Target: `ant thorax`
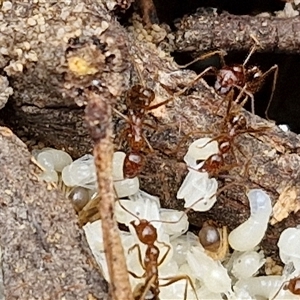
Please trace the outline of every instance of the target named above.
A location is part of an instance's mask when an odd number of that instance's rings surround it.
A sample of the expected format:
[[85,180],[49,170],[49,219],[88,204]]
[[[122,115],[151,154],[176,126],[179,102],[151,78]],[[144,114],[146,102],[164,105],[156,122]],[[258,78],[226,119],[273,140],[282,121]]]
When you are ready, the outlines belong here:
[[154,92],[150,89],[142,86],[142,85],[137,84],[132,87],[127,94],[126,101],[126,103],[127,107],[131,107],[135,112],[140,111],[141,113],[144,112],[145,108],[149,106],[152,101],[154,100],[155,96]]
[[231,66],[225,66],[221,69],[219,71],[217,75],[217,79],[215,83],[214,88],[221,94],[225,94],[229,92],[229,91],[234,85],[239,86],[243,86],[245,83],[245,77],[244,70],[243,66],[239,65],[235,65]]
[[245,117],[241,115],[235,115],[229,120],[228,129],[228,133],[230,137],[233,137],[237,135],[237,131],[240,130],[246,129],[247,123]]
[[132,122],[130,125],[131,131],[132,132],[128,134],[128,138],[129,137],[134,139],[134,142],[141,142],[142,139],[143,141],[142,130],[142,118],[138,116],[131,110],[130,113],[130,118]]
[[140,164],[142,162],[141,155],[137,153],[132,152],[128,154],[127,159],[131,162],[136,164]]

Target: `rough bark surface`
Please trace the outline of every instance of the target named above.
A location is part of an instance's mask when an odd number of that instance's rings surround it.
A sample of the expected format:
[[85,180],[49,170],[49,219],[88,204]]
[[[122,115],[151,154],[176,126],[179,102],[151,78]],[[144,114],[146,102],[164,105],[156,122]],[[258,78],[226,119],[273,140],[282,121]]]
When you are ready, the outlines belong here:
[[77,218],[71,203],[57,190],[43,182],[39,182],[35,174],[40,171],[30,160],[31,156],[26,147],[8,128],[0,127],[0,142],[1,146],[0,157],[0,201],[1,205],[0,216],[0,239],[2,258],[2,267],[6,299],[78,299],[107,299],[107,286],[88,249],[82,233],[77,224]]
[[[254,134],[241,134],[235,139],[235,143],[241,147],[246,158],[242,156],[240,152],[235,149],[235,154],[242,167],[232,169],[224,173],[229,176],[227,180],[220,180],[220,186],[233,181],[244,183],[231,188],[220,196],[216,205],[208,212],[190,214],[190,222],[200,228],[204,221],[211,218],[226,226],[231,230],[249,217],[249,208],[248,201],[245,195],[246,189],[257,187],[265,190],[270,196],[274,205],[285,189],[291,187],[296,190],[295,202],[299,203],[300,177],[299,165],[300,161],[300,137],[292,132],[285,133],[273,124],[242,110],[240,113],[245,115],[248,125],[257,129],[261,128],[261,132]],[[226,112],[226,101],[220,110],[221,98],[201,79],[194,86],[194,92],[190,91],[186,95],[172,101],[165,107],[150,112],[148,122],[154,122],[157,126],[158,130],[149,132],[147,136],[155,152],[147,155],[148,162],[141,178],[142,182],[142,188],[152,194],[159,196],[163,206],[172,208],[183,209],[183,202],[176,199],[176,193],[187,171],[182,159],[192,139],[178,147],[184,137],[193,131],[192,138],[205,136],[198,131],[210,132],[209,136],[215,137],[219,135],[222,122]],[[140,46],[133,49],[143,61],[142,74],[148,86],[156,91],[156,101],[160,102],[169,96],[165,89],[161,87],[162,83],[175,91],[191,83],[196,76],[193,72],[185,70],[178,70],[176,64],[160,58],[158,51],[152,50],[145,43],[144,48]],[[300,212],[292,213],[281,222],[269,227],[262,245],[266,253],[277,256],[277,241],[282,230],[287,227],[297,225]],[[248,163],[248,171],[244,175],[244,167]],[[122,126],[116,128],[116,132],[122,132]]]
[[[154,90],[158,103],[170,97],[172,93],[189,84],[196,77],[192,71],[179,70],[169,55],[158,49],[154,38],[146,33],[139,27],[139,33],[131,28],[126,31],[115,19],[111,11],[116,7],[126,9],[131,1],[104,1],[105,5],[100,2],[62,1],[53,5],[46,3],[17,2],[1,12],[0,31],[1,47],[0,66],[7,76],[14,93],[6,107],[0,112],[7,123],[10,112],[10,121],[49,145],[65,148],[76,157],[92,150],[92,144],[83,122],[84,111],[74,103],[85,106],[82,91],[87,89],[100,91],[115,99],[111,103],[123,97],[130,85],[129,78],[134,65],[127,62],[132,59],[139,67],[145,84]],[[29,171],[33,169],[29,162],[30,158],[24,145],[8,131],[2,130],[0,143],[1,175],[1,245],[5,245],[3,252],[4,282],[8,299],[56,299],[65,295],[66,299],[87,299],[88,292],[100,300],[103,294],[103,283],[93,265],[89,264],[79,245],[84,242],[76,225],[76,218],[71,207],[56,190],[48,192],[44,185],[35,181]],[[177,152],[177,146],[184,135],[194,130],[210,131],[212,136],[217,136],[224,108],[217,114],[213,113],[220,103],[220,98],[203,82],[199,81],[193,90],[158,110],[150,112],[146,119],[157,126],[157,130],[146,132],[155,153],[147,153],[147,164],[141,178],[141,188],[160,197],[164,206],[182,209],[182,201],[176,200],[176,193],[187,171],[182,159],[189,143],[182,144]],[[236,140],[251,159],[245,185],[249,188],[259,186],[269,193],[274,204],[285,189],[290,186],[296,189],[299,202],[300,138],[292,133],[283,133],[278,128],[243,111],[254,128],[262,123],[272,128],[259,134],[242,134]],[[190,221],[200,227],[205,219],[213,219],[232,229],[248,217],[249,207],[242,187],[236,186],[223,193],[212,210],[206,213],[190,213]],[[299,212],[270,227],[262,244],[267,253],[276,256],[276,244],[280,233],[285,227],[298,225]],[[253,45],[248,33],[256,35],[262,43],[267,36],[279,35],[267,19],[266,31],[259,34],[250,25],[239,27],[237,20],[244,22],[242,17],[237,17],[230,25],[233,33],[238,30],[245,49]],[[192,47],[217,47],[222,44],[212,44],[212,40],[218,41],[208,30],[207,23],[200,24],[201,29],[209,39],[202,39],[200,46],[198,34]],[[224,22],[219,16],[212,29],[223,36],[222,31],[229,26],[229,19],[224,15]],[[285,43],[297,53],[297,18],[292,28],[293,40],[287,39]],[[241,167],[228,171],[229,179],[220,180],[221,185],[234,178],[237,182],[240,178]],[[125,123],[115,117],[116,146]],[[179,30],[175,39],[178,49],[186,49],[185,43]],[[234,45],[234,35],[231,35],[226,50],[239,49],[241,44]],[[261,44],[267,49],[281,48],[280,44],[269,41]],[[1,99],[6,99],[11,92],[5,82],[5,96]],[[122,100],[117,104],[120,111],[126,113]],[[171,37],[165,32],[166,39],[159,44],[166,49],[166,40]],[[238,160],[246,160],[237,152]],[[284,31],[287,23],[282,26],[276,26]],[[251,25],[253,19],[247,19]],[[44,271],[40,275],[40,266]]]
[[[78,81],[77,90],[72,94],[65,91],[70,88],[66,83],[69,73],[69,65],[75,65],[79,62],[72,60],[72,52],[82,41],[81,36],[86,40],[93,40],[95,47],[98,38],[106,31],[111,32],[120,37],[124,36],[124,31],[114,17],[112,11],[116,9],[127,9],[132,1],[88,1],[76,0],[72,1],[61,1],[53,5],[47,1],[41,1],[34,4],[24,1],[4,4],[0,12],[0,39],[1,43],[0,60],[0,66],[8,77],[14,93],[10,98],[7,107],[2,116],[9,125],[19,128],[47,144],[65,148],[75,156],[82,155],[91,150],[91,141],[82,121],[83,113],[78,108],[74,100],[80,101],[80,92],[85,83]],[[121,45],[115,40],[109,40],[109,36],[99,47],[115,47],[121,50],[124,46],[124,39],[120,40]],[[97,80],[99,74],[103,69],[94,72],[95,65],[92,65],[90,72],[89,80]],[[92,61],[93,48],[84,48],[87,57]],[[107,78],[101,75],[101,86],[107,86]],[[1,89],[3,97],[12,91],[3,88]],[[107,59],[113,60],[114,56]],[[0,103],[0,108],[5,104]],[[117,55],[112,51],[111,55]],[[115,78],[109,78],[112,82]],[[109,87],[113,89],[113,83]]]
[[227,13],[218,14],[211,10],[206,9],[192,15],[183,17],[176,25],[177,28],[175,36],[175,47],[177,51],[191,51],[195,52],[214,49],[222,49],[226,51],[235,51],[248,50],[253,44],[253,40],[248,37],[252,34],[260,43],[261,47],[260,51],[267,52],[272,52],[299,53],[300,37],[299,33],[300,21],[300,17],[288,18],[269,17],[247,16],[238,16]]

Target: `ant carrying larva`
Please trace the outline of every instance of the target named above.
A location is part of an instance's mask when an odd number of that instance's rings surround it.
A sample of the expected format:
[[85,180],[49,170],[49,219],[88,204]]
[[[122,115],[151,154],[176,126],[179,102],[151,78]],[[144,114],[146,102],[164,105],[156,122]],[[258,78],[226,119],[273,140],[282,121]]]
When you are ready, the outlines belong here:
[[[234,147],[241,153],[242,157],[247,158],[247,156],[236,141],[236,138],[242,134],[249,133],[261,133],[268,129],[268,127],[253,128],[248,125],[246,119],[242,113],[240,104],[236,104],[233,98],[234,92],[232,89],[227,96],[228,97],[226,112],[222,122],[220,126],[218,126],[218,133],[211,132],[193,131],[187,134],[181,141],[177,147],[176,152],[177,152],[182,143],[190,136],[198,134],[214,134],[213,138],[204,138],[194,141],[189,147],[189,149],[184,159],[190,169],[196,170],[199,172],[207,172],[210,177],[217,177],[220,173],[241,165],[234,151]],[[225,160],[230,153],[234,159],[234,164],[227,164]],[[238,96],[239,99],[245,90],[245,85]]]

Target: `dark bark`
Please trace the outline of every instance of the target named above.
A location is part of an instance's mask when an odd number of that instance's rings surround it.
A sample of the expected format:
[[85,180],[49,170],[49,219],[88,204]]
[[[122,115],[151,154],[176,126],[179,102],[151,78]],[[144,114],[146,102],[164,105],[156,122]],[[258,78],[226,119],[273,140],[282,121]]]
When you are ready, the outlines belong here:
[[6,299],[56,299],[64,297],[69,300],[90,298],[97,299],[107,299],[107,285],[91,255],[82,232],[78,227],[75,213],[71,203],[56,189],[43,182],[39,182],[36,175],[41,171],[30,160],[30,154],[23,143],[7,128],[0,127],[0,142],[1,146],[0,157],[0,201],[1,205],[0,218],[0,230],[1,260],[4,282]]
[[199,52],[214,49],[221,49],[227,51],[235,51],[248,50],[253,46],[253,41],[250,37],[251,34],[257,39],[262,47],[257,51],[268,52],[300,53],[300,36],[299,32],[300,24],[300,17],[288,18],[264,17],[243,15],[245,16],[232,15],[228,13],[217,14],[210,10],[204,10],[200,12],[189,16],[183,17],[176,25],[177,29],[175,35],[175,47],[176,51],[184,52],[188,51]]
[[[176,65],[160,56],[155,45],[136,39],[115,21],[103,5],[87,1],[85,11],[79,10],[81,1],[73,2],[68,16],[68,8],[62,3],[40,11],[48,28],[42,32],[35,32],[42,25],[28,25],[34,23],[31,19],[35,7],[14,4],[14,10],[4,14],[2,25],[7,23],[7,33],[0,35],[3,39],[2,45],[9,52],[0,58],[1,67],[9,78],[14,94],[8,106],[2,111],[5,118],[43,142],[58,147],[65,147],[74,157],[89,152],[93,147],[83,122],[83,109],[74,104],[84,105],[84,90],[102,91],[104,98],[117,102],[119,111],[125,112],[123,102],[119,101],[130,86],[129,79],[133,66],[127,62],[131,60],[128,49],[141,60],[144,68],[143,75],[147,86],[154,89],[162,101],[171,95],[159,85],[162,80],[171,92],[189,84],[196,75],[191,71],[179,71]],[[173,152],[184,135],[193,130],[212,131],[212,137],[219,134],[218,124],[222,116],[213,114],[221,99],[211,90],[200,82],[194,95],[184,96],[169,104],[163,113],[151,112],[147,118],[158,125],[158,130],[148,132],[148,137],[155,152],[147,154],[148,161],[141,178],[143,189],[160,197],[164,206],[182,209],[182,202],[176,199],[176,193],[187,171],[181,159],[189,144],[183,144],[177,153]],[[249,37],[250,33],[257,37],[266,51],[277,50],[298,52],[297,18],[289,20],[262,19],[243,16],[232,16],[231,21],[227,15],[204,17],[203,22],[187,21],[184,29],[178,29],[176,36],[176,46],[178,50],[207,50],[220,47],[226,50],[249,49],[253,43]],[[274,204],[286,186],[294,186],[299,193],[299,155],[300,141],[298,136],[291,133],[284,134],[274,126],[269,130],[256,135],[240,135],[236,143],[241,144],[251,160],[245,186],[250,187],[258,186],[269,192]],[[53,214],[59,221],[73,224],[71,228],[74,236],[79,233],[75,229],[75,216],[67,217],[72,210],[62,204],[62,197],[53,191],[46,195],[42,189],[31,188],[31,181],[23,171],[18,174],[23,165],[15,168],[9,160],[21,156],[20,152],[13,153],[14,144],[9,144],[7,152],[3,152],[3,181],[1,188],[4,200],[6,188],[14,191],[18,197],[9,196],[9,201],[19,201],[13,205],[22,207],[23,198],[19,199],[21,191],[25,191],[28,198],[37,196],[38,200],[31,203],[51,212],[38,210],[36,218]],[[246,219],[249,213],[248,202],[241,187],[236,186],[223,193],[212,210],[206,213],[189,214],[191,223],[201,227],[204,220],[211,218],[232,229]],[[33,266],[28,273],[15,274],[6,261],[13,250],[9,247],[4,252],[5,285],[10,292],[12,278],[17,282],[26,281],[28,291],[39,293],[50,290],[51,278],[56,278],[59,271],[49,275],[50,280],[41,288],[44,281],[32,282],[36,275]],[[277,238],[284,227],[297,225],[298,214],[291,213],[287,219],[269,228],[262,245],[268,254],[275,255]],[[55,258],[55,262],[66,259],[66,263],[61,262],[61,266],[79,265],[84,259],[77,252],[73,260],[71,256]],[[9,210],[2,220],[11,236],[20,233],[16,227],[8,227],[15,217]],[[89,273],[94,274],[88,265],[81,273],[89,278],[97,297],[101,284]],[[51,199],[60,203],[62,211],[53,211],[44,203],[51,203]],[[242,170],[237,168],[229,171],[228,175],[238,181],[242,179],[238,172]],[[115,119],[116,146],[122,129],[119,120]],[[84,73],[79,70],[75,60],[88,63]],[[247,113],[248,122],[256,125],[255,117]],[[57,288],[74,284],[63,280],[59,283]],[[186,44],[187,36],[193,37],[188,48]],[[35,259],[33,265],[43,260],[41,255]],[[9,239],[4,235],[0,238],[9,245]],[[45,227],[45,234],[51,234],[51,228]],[[236,34],[233,30],[237,30],[240,42],[236,43]],[[238,160],[246,160],[237,152]],[[231,180],[222,179],[221,185]],[[33,239],[34,234],[30,231],[29,239]],[[76,275],[70,279],[76,284]],[[264,21],[271,26],[261,25]],[[82,288],[83,294],[88,288]],[[7,119],[7,112],[12,113]],[[60,30],[67,28],[70,32]],[[28,57],[30,49],[32,56]],[[21,255],[16,260],[22,259]]]

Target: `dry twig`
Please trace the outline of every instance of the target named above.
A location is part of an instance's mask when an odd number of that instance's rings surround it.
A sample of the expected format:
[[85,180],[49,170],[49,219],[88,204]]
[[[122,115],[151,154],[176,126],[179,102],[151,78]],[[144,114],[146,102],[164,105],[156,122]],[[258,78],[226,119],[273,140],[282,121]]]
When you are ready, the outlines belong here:
[[249,50],[253,44],[249,36],[253,35],[260,41],[261,47],[260,51],[269,52],[277,51],[299,53],[300,51],[300,36],[299,32],[300,24],[300,17],[284,19],[273,17],[264,17],[244,15],[245,16],[232,15],[228,13],[223,13],[219,15],[210,10],[204,10],[193,15],[185,16],[176,24],[177,30],[175,36],[175,46],[177,51],[198,51],[216,49],[222,49],[226,51],[232,51]]
[[88,92],[88,104],[86,108],[86,117],[87,123],[91,132],[91,136],[95,144],[94,149],[94,154],[96,169],[98,183],[99,201],[99,208],[102,224],[104,248],[110,277],[110,292],[113,300],[125,300],[123,299],[133,300],[133,297],[129,280],[124,253],[119,234],[117,224],[114,213],[115,199],[112,174],[112,161],[113,153],[111,113],[112,113],[111,104],[102,95],[98,95],[93,92]]

